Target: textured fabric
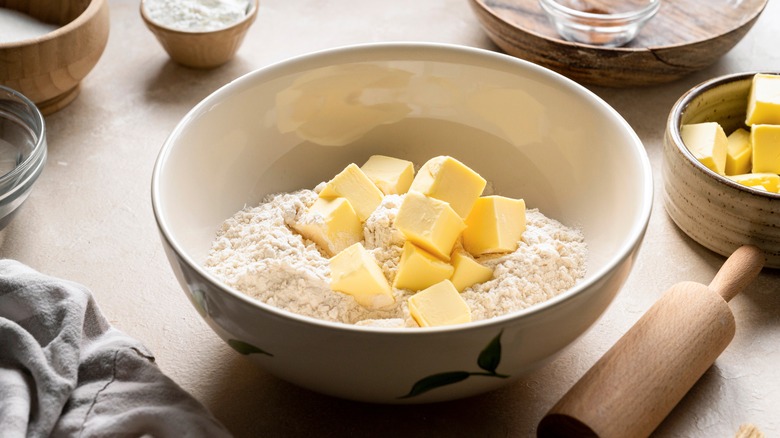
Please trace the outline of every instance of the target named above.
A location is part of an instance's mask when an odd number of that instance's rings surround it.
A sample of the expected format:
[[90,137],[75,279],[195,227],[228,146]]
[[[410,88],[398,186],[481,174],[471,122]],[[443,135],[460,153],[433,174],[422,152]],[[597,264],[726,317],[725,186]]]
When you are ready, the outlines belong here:
[[139,342],[111,326],[102,315],[88,289],[77,284],[43,275],[16,261],[0,259],[0,428],[2,437],[96,437],[100,436],[223,437],[230,435],[201,404],[160,371],[151,353]]

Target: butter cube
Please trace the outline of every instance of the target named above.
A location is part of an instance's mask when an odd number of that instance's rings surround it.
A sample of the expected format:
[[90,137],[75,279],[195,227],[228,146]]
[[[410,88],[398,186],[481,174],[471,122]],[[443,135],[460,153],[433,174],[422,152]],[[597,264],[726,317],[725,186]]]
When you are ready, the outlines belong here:
[[388,306],[394,303],[394,297],[390,286],[381,269],[372,256],[360,243],[356,243],[331,258],[329,263],[331,272],[331,289],[353,296],[361,306],[371,309],[376,309]]
[[442,260],[448,261],[454,244],[466,226],[463,220],[450,206],[447,202],[426,196],[416,191],[408,191],[398,211],[395,223],[396,227],[403,233],[407,240],[421,247]]
[[332,256],[352,245],[363,240],[363,227],[354,209],[346,198],[340,198],[330,199],[318,198],[309,209],[293,227],[301,235],[315,242],[328,256]]
[[750,141],[750,132],[742,128],[738,128],[727,137],[728,143],[725,170],[725,175],[736,175],[749,173],[751,170],[752,147]]
[[523,199],[514,199],[501,196],[486,196],[478,199],[466,221],[467,227],[463,233],[463,244],[465,249],[474,256],[492,253],[512,252],[517,249],[518,243],[526,227],[525,212],[525,203]]
[[346,198],[350,203],[356,212],[360,221],[365,221],[380,204],[382,202],[383,194],[377,187],[363,172],[356,164],[350,163],[346,168],[327,183],[319,195],[322,198],[330,199],[338,197]]
[[404,245],[402,254],[400,259],[396,276],[393,283],[393,287],[401,289],[406,289],[414,291],[418,291],[450,278],[454,270],[453,266],[437,258],[421,248],[408,241]]
[[439,156],[431,159],[423,165],[413,180],[410,189],[449,203],[453,210],[462,218],[467,217],[475,201],[481,194],[486,185],[486,180],[459,161],[449,156]]
[[753,125],[751,131],[752,155],[752,173],[780,173],[780,125],[765,125]]
[[414,176],[414,166],[412,162],[396,158],[379,155],[374,155],[368,159],[361,169],[385,195],[394,194],[403,194],[407,192],[412,183]]
[[471,314],[468,305],[450,281],[445,280],[417,293],[408,299],[408,305],[411,316],[422,327],[427,327],[466,323],[471,321]]
[[780,76],[767,74],[755,74],[752,80],[748,103],[746,118],[746,124],[750,126],[758,124],[780,124]]
[[454,271],[450,280],[458,291],[461,292],[465,289],[475,284],[482,283],[491,279],[493,275],[493,269],[482,265],[464,252],[460,251],[456,251],[453,255],[451,261]]
[[681,126],[681,135],[683,142],[696,159],[713,171],[721,175],[725,175],[725,169],[728,140],[721,126],[716,122],[701,123],[685,125]]
[[749,174],[744,174],[729,176],[729,178],[736,182],[750,187],[757,188],[776,193],[780,192],[780,175],[773,173],[747,173]]

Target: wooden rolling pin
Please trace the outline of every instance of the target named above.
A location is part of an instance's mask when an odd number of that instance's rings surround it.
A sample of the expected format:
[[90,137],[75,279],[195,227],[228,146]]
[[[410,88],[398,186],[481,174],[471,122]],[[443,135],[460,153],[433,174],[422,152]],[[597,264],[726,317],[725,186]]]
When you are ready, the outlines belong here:
[[735,333],[734,317],[727,303],[756,277],[764,264],[764,255],[755,246],[741,246],[730,256],[708,286],[692,282],[683,282],[673,286],[640,319],[561,399],[540,422],[537,432],[538,437],[571,437],[596,436],[604,438],[619,437],[646,437],[654,430],[728,345]]

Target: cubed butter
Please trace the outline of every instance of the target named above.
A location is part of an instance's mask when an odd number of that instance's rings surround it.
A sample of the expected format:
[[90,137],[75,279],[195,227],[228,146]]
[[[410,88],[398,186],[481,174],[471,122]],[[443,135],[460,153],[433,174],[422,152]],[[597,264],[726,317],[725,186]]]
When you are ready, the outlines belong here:
[[447,202],[426,196],[416,191],[408,191],[398,211],[395,223],[396,227],[403,233],[407,240],[421,247],[442,260],[448,261],[454,244],[466,226],[463,220],[450,206]]
[[452,265],[439,259],[416,245],[407,241],[404,245],[400,259],[397,272],[392,286],[399,289],[406,289],[414,291],[419,291],[444,280],[448,279],[452,276],[454,269]]
[[725,175],[736,175],[749,173],[751,170],[751,163],[752,149],[750,141],[750,132],[742,128],[738,128],[727,137],[728,140],[725,170]]
[[342,197],[348,199],[361,221],[365,221],[382,202],[383,194],[377,187],[363,172],[356,164],[351,163],[341,172],[328,182],[319,194],[321,198],[331,199],[338,197]]
[[471,255],[476,256],[491,253],[511,252],[516,250],[520,239],[526,227],[525,212],[525,203],[523,199],[515,199],[495,195],[482,197],[478,199],[466,221],[467,226],[463,233],[463,246]]
[[706,122],[702,123],[683,125],[681,128],[681,137],[685,145],[698,161],[713,171],[721,175],[725,174],[726,157],[728,144],[728,140],[721,126],[716,122]]
[[736,182],[746,186],[763,189],[767,191],[776,193],[780,192],[780,176],[775,173],[747,173],[749,174],[744,174],[729,176],[729,178]]
[[453,284],[449,280],[445,280],[417,293],[408,299],[408,305],[411,316],[422,327],[427,327],[466,323],[471,321],[470,309]]
[[429,160],[420,168],[411,185],[410,189],[449,203],[453,210],[462,218],[467,217],[473,205],[486,186],[486,180],[477,173],[459,161],[449,156],[438,156]]
[[366,175],[385,195],[394,194],[402,194],[406,193],[411,185],[414,178],[414,166],[412,162],[406,160],[379,155],[374,155],[369,158],[361,168]]
[[332,256],[352,245],[363,240],[363,227],[354,209],[346,198],[336,198],[332,199],[318,198],[301,219],[293,225],[294,229],[303,236],[315,242],[328,256]]
[[452,256],[451,262],[454,270],[450,280],[458,291],[461,292],[467,288],[476,284],[485,282],[491,279],[493,275],[493,269],[483,265],[475,260],[466,253],[462,251],[456,251]]
[[780,75],[762,74],[755,74],[752,80],[748,103],[746,118],[746,124],[750,126],[758,124],[780,124]]
[[371,309],[376,309],[388,306],[394,303],[394,297],[390,286],[381,269],[371,254],[363,247],[362,243],[357,243],[345,249],[330,259],[331,281],[331,289],[353,296],[361,306]]
[[751,129],[752,157],[752,173],[780,173],[780,125],[753,125]]

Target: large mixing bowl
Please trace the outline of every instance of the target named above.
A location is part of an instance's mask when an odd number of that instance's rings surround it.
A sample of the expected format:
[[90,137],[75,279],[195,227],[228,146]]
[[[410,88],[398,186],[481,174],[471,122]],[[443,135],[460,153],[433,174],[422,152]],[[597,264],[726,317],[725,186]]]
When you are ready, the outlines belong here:
[[[271,373],[306,388],[349,399],[393,403],[417,403],[454,399],[492,390],[545,363],[586,331],[610,304],[629,274],[648,222],[652,201],[651,169],[641,141],[619,114],[591,92],[562,76],[528,62],[484,50],[436,44],[398,43],[365,45],[329,50],[288,60],[245,75],[208,96],[183,118],[162,147],[152,178],[152,202],[165,250],[175,273],[195,308],[220,337]],[[310,188],[330,178],[351,162],[362,163],[372,154],[395,156],[421,164],[433,156],[450,154],[484,175],[498,194],[524,198],[529,208],[539,208],[545,215],[582,230],[588,245],[587,275],[575,287],[542,304],[492,319],[446,327],[408,329],[356,326],[319,320],[275,308],[228,287],[204,268],[204,262],[220,224],[246,205],[256,205],[268,194]]]

